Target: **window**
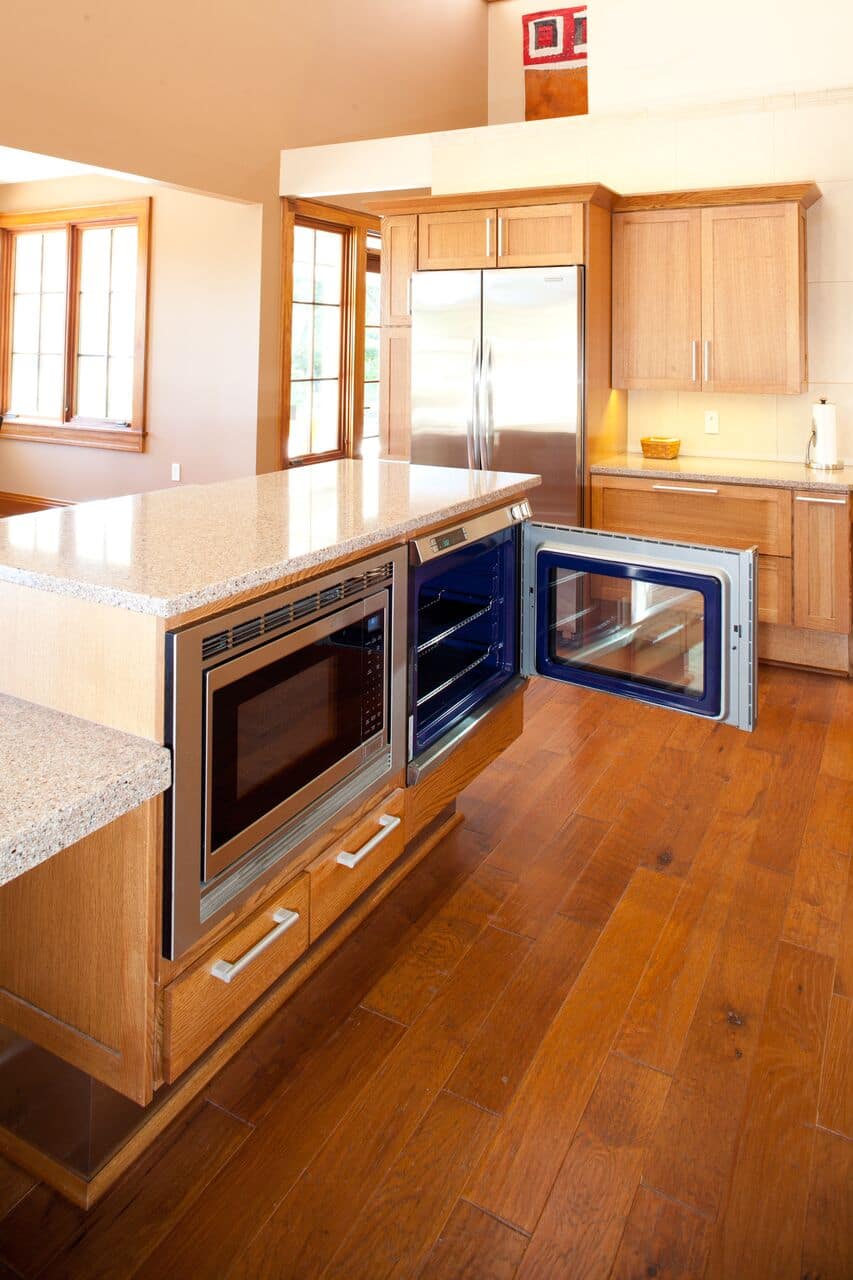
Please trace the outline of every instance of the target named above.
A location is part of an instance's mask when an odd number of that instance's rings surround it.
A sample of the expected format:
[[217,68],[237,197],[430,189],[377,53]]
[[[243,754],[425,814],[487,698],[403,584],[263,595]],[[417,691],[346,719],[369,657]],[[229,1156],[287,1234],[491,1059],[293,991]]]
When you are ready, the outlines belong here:
[[376,217],[302,200],[283,201],[282,466],[294,466],[317,460],[379,455],[379,270],[380,254],[379,223]]
[[341,397],[340,390],[344,276],[343,271],[344,232],[296,224],[293,235],[293,278],[290,427],[288,449],[290,459],[341,452]]
[[379,429],[379,403],[381,308],[380,300],[381,240],[379,236],[368,234],[366,246],[364,385],[361,443],[361,457],[379,457],[380,436]]
[[140,451],[144,440],[145,353],[150,200],[29,215],[0,215],[0,255],[3,301],[0,324],[0,437]]

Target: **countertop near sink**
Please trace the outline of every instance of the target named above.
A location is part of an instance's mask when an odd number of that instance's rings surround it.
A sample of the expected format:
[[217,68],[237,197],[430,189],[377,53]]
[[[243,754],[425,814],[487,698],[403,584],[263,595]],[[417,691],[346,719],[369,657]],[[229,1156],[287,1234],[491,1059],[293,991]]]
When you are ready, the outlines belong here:
[[13,879],[167,789],[171,781],[170,751],[149,741],[0,694],[0,885]]
[[204,486],[188,486],[0,519],[0,579],[144,614],[171,617],[294,577],[344,558],[414,536],[421,530],[514,498],[540,483],[539,476],[410,465],[401,462],[341,460]]
[[676,479],[712,483],[716,481],[725,483],[848,492],[853,491],[853,465],[837,471],[821,471],[810,469],[799,463],[740,459],[681,457],[671,460],[645,459],[642,454],[625,453],[613,456],[590,467],[590,474],[659,479]]

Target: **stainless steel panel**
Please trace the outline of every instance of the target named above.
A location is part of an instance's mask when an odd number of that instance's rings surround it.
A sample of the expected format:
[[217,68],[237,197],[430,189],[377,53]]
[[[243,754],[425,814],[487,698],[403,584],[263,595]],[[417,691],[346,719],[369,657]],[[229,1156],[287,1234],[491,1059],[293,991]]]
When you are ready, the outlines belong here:
[[412,283],[412,418],[411,459],[413,463],[466,468],[480,466],[478,416],[481,355],[481,273],[477,271],[428,271],[413,274]]
[[483,274],[483,375],[481,391],[481,449],[484,469],[539,473],[544,483],[530,494],[534,517],[546,522],[576,524],[582,520],[580,474],[582,455],[583,354],[582,349],[583,268],[577,267],[486,270]]
[[523,528],[521,644],[522,648],[521,670],[524,675],[536,674],[537,553],[546,549],[573,552],[602,562],[603,572],[607,563],[686,569],[717,578],[723,586],[722,633],[719,637],[723,700],[719,719],[749,732],[755,727],[757,700],[757,549],[741,551],[697,545],[686,545],[663,540],[627,537],[619,534],[530,523]]
[[410,557],[415,564],[423,564],[445,555],[453,554],[458,548],[520,523],[529,518],[531,513],[527,499],[520,499],[512,505],[476,516],[439,531],[435,534],[412,540],[410,544]]

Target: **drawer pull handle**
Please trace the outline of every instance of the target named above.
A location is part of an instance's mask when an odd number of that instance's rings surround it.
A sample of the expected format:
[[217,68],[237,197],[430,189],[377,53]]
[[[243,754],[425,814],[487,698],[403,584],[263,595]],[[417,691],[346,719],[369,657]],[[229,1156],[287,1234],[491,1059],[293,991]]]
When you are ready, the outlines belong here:
[[274,927],[241,957],[233,963],[225,960],[217,960],[212,967],[212,975],[225,983],[229,983],[252,963],[257,957],[286,932],[299,920],[299,913],[280,907],[273,914]]
[[355,867],[375,848],[391,834],[403,822],[401,817],[389,815],[382,815],[378,820],[380,830],[357,850],[353,852],[340,851],[337,856],[336,863],[351,869]]
[[652,489],[660,491],[690,493],[697,494],[716,495],[720,491],[716,488],[698,487],[693,487],[685,485],[653,484]]
[[847,500],[843,498],[828,498],[814,497],[802,495],[796,495],[795,500],[798,502],[825,504],[830,505],[845,505]]

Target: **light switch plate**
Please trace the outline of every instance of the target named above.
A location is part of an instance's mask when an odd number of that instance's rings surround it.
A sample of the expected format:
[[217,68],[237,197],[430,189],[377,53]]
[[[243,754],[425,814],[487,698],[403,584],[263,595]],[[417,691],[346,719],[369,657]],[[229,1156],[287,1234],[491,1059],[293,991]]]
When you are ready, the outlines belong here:
[[173,482],[180,482],[181,478],[181,465],[178,461],[171,464],[171,478]]
[[704,428],[706,434],[719,434],[719,415],[717,411],[710,410],[705,412],[704,417]]

